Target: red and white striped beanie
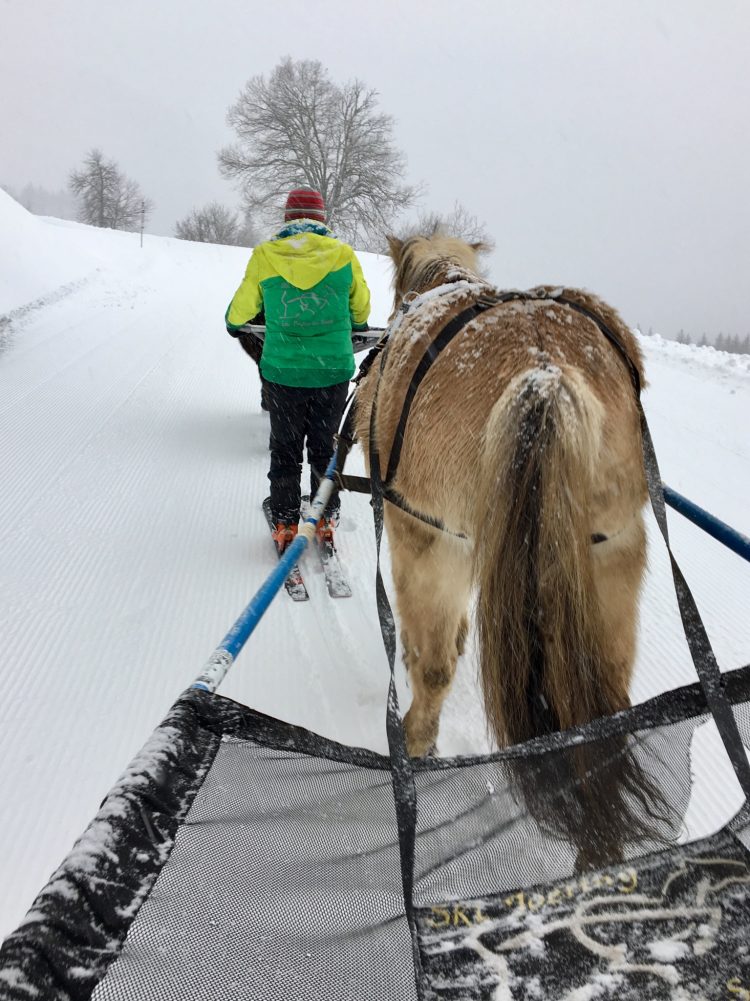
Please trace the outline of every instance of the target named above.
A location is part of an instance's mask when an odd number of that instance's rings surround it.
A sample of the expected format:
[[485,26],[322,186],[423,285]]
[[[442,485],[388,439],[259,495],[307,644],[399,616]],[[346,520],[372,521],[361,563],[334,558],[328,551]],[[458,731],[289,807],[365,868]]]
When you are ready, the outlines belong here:
[[305,188],[291,190],[287,198],[285,208],[285,221],[307,218],[325,222],[325,205],[321,194],[317,191]]

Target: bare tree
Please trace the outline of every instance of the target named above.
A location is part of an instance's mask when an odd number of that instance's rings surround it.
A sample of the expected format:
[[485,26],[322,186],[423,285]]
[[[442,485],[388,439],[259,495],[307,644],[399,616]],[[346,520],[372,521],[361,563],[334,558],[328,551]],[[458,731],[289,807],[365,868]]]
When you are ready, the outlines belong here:
[[229,108],[227,121],[237,134],[237,141],[219,152],[220,169],[225,176],[239,181],[247,207],[266,224],[277,218],[289,189],[307,185],[321,192],[326,205],[329,225],[340,235],[362,248],[382,240],[394,217],[414,202],[418,189],[402,183],[406,159],[394,146],[392,117],[377,110],[377,93],[357,79],[342,86],[334,85],[320,61],[295,61],[287,57],[273,70],[268,79],[259,75],[249,80],[235,104]]
[[468,243],[477,244],[482,244],[481,252],[488,252],[494,249],[494,242],[484,224],[456,200],[452,209],[449,213],[441,214],[434,212],[420,214],[414,224],[408,227],[408,232],[429,235],[439,232],[456,237]]
[[200,209],[193,209],[191,213],[176,224],[175,235],[180,239],[192,241],[233,246],[242,244],[240,237],[240,224],[236,213],[215,201]]
[[69,187],[78,200],[78,219],[86,224],[106,228],[135,231],[140,228],[142,219],[147,218],[153,207],[151,200],[144,198],[137,183],[127,178],[120,170],[115,161],[105,159],[101,150],[93,148],[86,156],[80,170],[71,172],[69,179]]

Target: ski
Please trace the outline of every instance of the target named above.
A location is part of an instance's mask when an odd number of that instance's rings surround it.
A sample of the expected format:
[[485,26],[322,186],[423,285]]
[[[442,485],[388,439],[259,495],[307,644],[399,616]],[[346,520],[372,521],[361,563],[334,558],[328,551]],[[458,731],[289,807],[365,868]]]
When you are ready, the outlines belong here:
[[[309,599],[309,594],[306,587],[298,564],[294,564],[286,578],[284,584],[286,591],[294,601],[305,601]],[[266,498],[263,502],[263,510],[271,532],[275,529],[270,508],[270,498]],[[273,543],[278,557],[281,558],[282,553],[279,553],[275,543]]]
[[334,544],[329,542],[321,542],[316,539],[315,545],[323,568],[327,589],[330,596],[334,598],[342,598],[351,597],[352,591]]
[[[333,598],[344,598],[352,596],[352,590],[334,543],[321,541],[316,534],[315,539],[315,545],[322,567],[329,596]],[[302,517],[306,519],[309,508],[309,497],[305,495],[302,499]]]

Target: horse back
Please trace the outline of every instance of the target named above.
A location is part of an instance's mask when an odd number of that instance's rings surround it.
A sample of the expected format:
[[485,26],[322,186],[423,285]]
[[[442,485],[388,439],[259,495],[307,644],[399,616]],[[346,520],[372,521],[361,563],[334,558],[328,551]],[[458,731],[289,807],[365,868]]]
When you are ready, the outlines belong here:
[[[424,513],[439,517],[457,531],[472,530],[472,483],[481,462],[485,430],[491,411],[519,376],[558,370],[575,374],[598,399],[603,415],[602,441],[607,445],[601,457],[603,479],[620,490],[635,482],[634,495],[643,495],[637,405],[627,365],[593,320],[556,300],[564,298],[599,317],[618,338],[643,381],[643,360],[636,339],[612,307],[584,290],[543,287],[532,291],[533,298],[501,302],[468,321],[455,338],[437,355],[416,391],[408,418],[394,488]],[[377,388],[375,432],[384,477],[399,418],[417,368],[448,323],[471,303],[471,295],[458,290],[443,299],[437,297],[403,317],[392,334],[382,365],[375,364],[358,392],[358,433],[364,445],[369,442],[371,406]]]

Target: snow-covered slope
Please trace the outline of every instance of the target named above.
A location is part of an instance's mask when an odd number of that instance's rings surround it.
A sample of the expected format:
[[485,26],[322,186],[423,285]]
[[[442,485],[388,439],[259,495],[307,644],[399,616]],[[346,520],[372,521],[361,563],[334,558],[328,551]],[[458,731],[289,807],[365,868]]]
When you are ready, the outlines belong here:
[[[267,491],[267,420],[260,410],[256,369],[223,329],[223,311],[245,268],[247,251],[147,237],[142,250],[137,236],[36,219],[0,192],[0,386],[0,553],[0,682],[3,694],[0,722],[0,936],[18,923],[36,893],[93,814],[100,800],[180,691],[186,687],[275,562],[259,503]],[[224,694],[339,740],[383,750],[386,667],[375,613],[373,532],[367,499],[347,496],[339,536],[342,555],[350,567],[356,595],[349,601],[331,602],[314,562],[306,566],[312,601],[302,606],[278,597],[221,689]],[[745,499],[750,485],[750,375],[746,359],[645,339],[650,385],[644,400],[666,481],[747,533],[750,521]],[[750,566],[672,514],[673,545],[703,611],[723,669],[750,660]],[[692,680],[664,553],[653,539],[634,696],[639,699]],[[484,727],[469,649],[444,716],[440,750],[451,753],[485,749]],[[384,324],[390,305],[388,262],[364,254],[362,260],[374,298],[373,324]]]

